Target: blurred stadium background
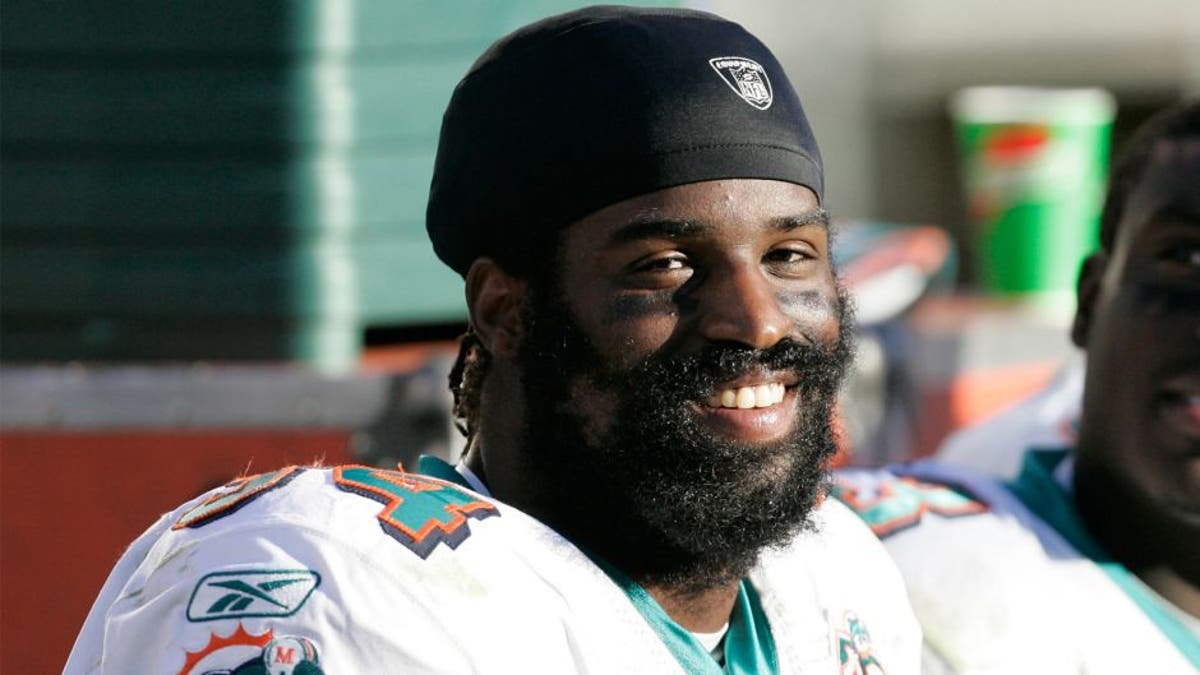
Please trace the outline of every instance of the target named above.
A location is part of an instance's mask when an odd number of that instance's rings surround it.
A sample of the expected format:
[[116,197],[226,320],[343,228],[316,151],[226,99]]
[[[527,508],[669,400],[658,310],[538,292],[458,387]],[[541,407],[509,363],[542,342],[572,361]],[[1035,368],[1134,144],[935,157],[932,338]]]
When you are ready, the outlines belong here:
[[[291,462],[409,463],[420,452],[457,453],[444,380],[465,315],[459,278],[436,262],[423,232],[423,214],[440,116],[455,83],[488,43],[522,23],[581,4],[554,0],[343,0],[179,3],[5,0],[0,21],[0,673],[59,671],[94,596],[124,546],[166,509],[243,471],[260,472]],[[981,293],[948,101],[962,87],[983,84],[1103,87],[1117,99],[1114,146],[1150,113],[1200,89],[1200,5],[1191,0],[947,2],[936,0],[848,0],[836,3],[722,0],[681,4],[714,11],[744,24],[775,50],[800,92],[825,154],[829,208],[841,222],[843,270],[865,314],[860,364],[845,396],[846,462],[877,463],[928,454],[949,431],[986,416],[1044,386],[1074,355],[1064,332],[1070,310]]]

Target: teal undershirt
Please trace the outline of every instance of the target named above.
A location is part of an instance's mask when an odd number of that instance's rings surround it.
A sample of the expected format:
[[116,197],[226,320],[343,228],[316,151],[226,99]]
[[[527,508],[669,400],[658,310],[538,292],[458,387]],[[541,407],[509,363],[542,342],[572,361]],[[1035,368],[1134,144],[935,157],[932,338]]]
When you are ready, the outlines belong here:
[[777,673],[779,669],[774,642],[758,594],[748,580],[741,581],[727,632],[724,638],[725,664],[724,670],[696,637],[672,619],[656,600],[640,585],[603,560],[589,554],[591,558],[625,593],[639,612],[671,652],[686,673],[700,675],[752,675]]
[[1161,601],[1154,597],[1126,567],[1111,558],[1087,532],[1070,497],[1054,478],[1054,470],[1067,456],[1067,450],[1034,450],[1026,453],[1021,471],[1017,478],[1006,483],[1006,487],[1028,508],[1052,527],[1082,554],[1094,562],[1142,611],[1194,666],[1200,669],[1200,640],[1181,622],[1161,606]]
[[[639,584],[611,565],[581,547],[591,560],[607,574],[627,596],[638,611],[667,647],[686,673],[690,675],[766,675],[780,672],[774,640],[757,592],[747,579],[741,581],[727,632],[724,638],[725,662],[724,670],[698,639],[672,619],[656,600]],[[418,465],[419,473],[470,488],[464,478],[448,463],[430,456],[421,456]]]

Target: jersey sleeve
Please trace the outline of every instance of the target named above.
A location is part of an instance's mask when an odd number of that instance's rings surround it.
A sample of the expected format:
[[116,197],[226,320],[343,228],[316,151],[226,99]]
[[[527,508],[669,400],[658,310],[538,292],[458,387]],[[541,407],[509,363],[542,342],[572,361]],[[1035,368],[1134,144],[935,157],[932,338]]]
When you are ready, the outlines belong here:
[[[267,673],[469,672],[475,670],[454,615],[439,612],[428,585],[410,572],[426,563],[382,530],[375,516],[381,504],[329,488],[328,476],[313,470],[308,484],[275,491],[262,500],[220,501],[218,492],[166,516],[132,546],[113,571],[83,627],[64,673],[197,675]],[[213,511],[211,507],[247,506],[239,510]],[[417,562],[405,567],[407,557]]]
[[217,672],[359,673],[378,672],[463,672],[472,669],[457,656],[464,651],[454,644],[454,630],[405,584],[359,551],[349,550],[315,530],[292,525],[286,528],[261,525],[232,529],[173,548],[159,560],[148,560],[113,595],[111,604],[92,612],[67,673],[154,673],[189,675]]
[[170,526],[172,514],[165,514],[126,549],[106,580],[97,598],[94,602],[74,645],[65,668],[64,673],[88,673],[99,672],[100,662],[99,652],[103,645],[104,616],[108,608],[121,593],[123,588],[155,542]]

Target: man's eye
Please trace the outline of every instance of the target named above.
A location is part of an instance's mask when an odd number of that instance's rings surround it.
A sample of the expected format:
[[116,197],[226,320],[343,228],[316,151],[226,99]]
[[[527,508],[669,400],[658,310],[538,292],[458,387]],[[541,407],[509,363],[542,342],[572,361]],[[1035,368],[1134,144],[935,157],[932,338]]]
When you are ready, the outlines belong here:
[[672,255],[653,258],[643,262],[636,266],[634,272],[664,272],[687,269],[688,265],[686,257],[679,255]]
[[1181,264],[1194,269],[1200,269],[1200,242],[1189,242],[1171,246],[1165,249],[1160,257],[1170,263]]
[[782,248],[770,251],[764,258],[765,262],[790,264],[801,263],[812,259],[815,257],[810,251],[793,248]]

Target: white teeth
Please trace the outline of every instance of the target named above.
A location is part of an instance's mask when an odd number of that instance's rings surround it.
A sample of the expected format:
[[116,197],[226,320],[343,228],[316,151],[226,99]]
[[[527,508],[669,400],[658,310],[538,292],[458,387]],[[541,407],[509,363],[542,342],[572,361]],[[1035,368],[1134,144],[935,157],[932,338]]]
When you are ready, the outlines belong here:
[[737,397],[737,393],[732,390],[724,390],[720,395],[720,406],[731,408],[736,407]]
[[756,401],[755,389],[751,387],[744,387],[737,390],[736,404],[739,409],[747,409],[755,407]]
[[785,386],[781,383],[770,383],[754,386],[742,387],[735,389],[725,389],[709,398],[707,402],[711,407],[717,407],[747,409],[768,407],[782,401],[786,392]]

